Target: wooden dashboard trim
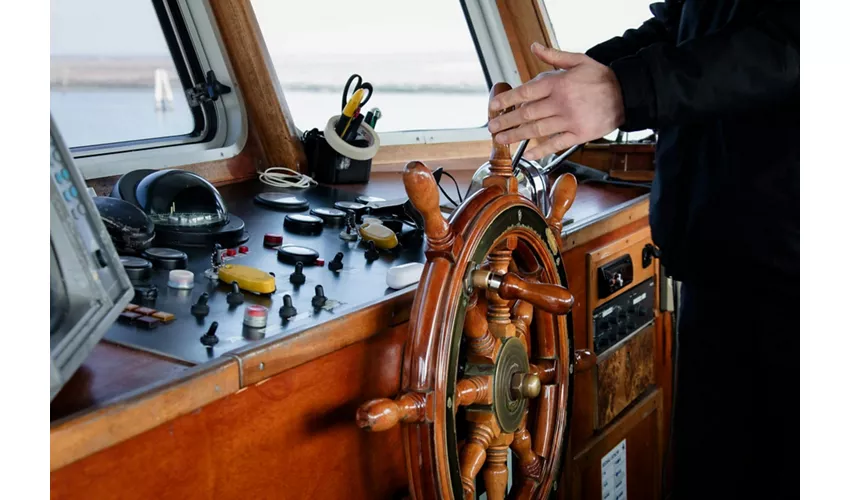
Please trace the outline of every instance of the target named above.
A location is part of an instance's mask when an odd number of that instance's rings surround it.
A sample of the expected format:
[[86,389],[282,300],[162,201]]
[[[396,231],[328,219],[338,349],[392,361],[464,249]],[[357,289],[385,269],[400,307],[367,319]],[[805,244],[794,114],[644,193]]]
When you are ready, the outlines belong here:
[[291,336],[268,341],[230,354],[240,361],[242,386],[246,387],[258,383],[275,375],[374,336],[393,326],[397,325],[407,320],[413,300],[415,289],[411,289],[388,300],[384,299],[371,305]]
[[566,252],[633,222],[649,216],[649,194],[625,202],[602,213],[593,218],[576,225],[567,226],[561,234],[562,239],[561,252]]
[[51,425],[50,442],[50,470],[52,471],[119,443],[240,390],[238,362],[224,358],[190,370],[176,379],[147,387],[94,410],[82,416],[73,416]]

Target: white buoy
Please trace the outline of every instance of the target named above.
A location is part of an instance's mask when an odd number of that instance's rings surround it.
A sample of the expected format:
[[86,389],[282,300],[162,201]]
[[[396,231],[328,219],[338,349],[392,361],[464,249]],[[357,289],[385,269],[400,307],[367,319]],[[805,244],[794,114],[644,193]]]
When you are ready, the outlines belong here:
[[173,93],[168,73],[165,69],[159,68],[155,70],[154,79],[155,89],[154,87],[155,109],[158,111],[165,111],[173,109]]

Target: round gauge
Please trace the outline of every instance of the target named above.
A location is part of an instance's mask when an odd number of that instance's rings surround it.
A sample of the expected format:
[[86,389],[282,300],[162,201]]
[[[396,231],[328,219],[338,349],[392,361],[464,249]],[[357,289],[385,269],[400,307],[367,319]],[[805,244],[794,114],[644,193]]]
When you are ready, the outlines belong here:
[[310,214],[317,216],[323,219],[324,223],[331,226],[340,226],[344,224],[346,215],[346,212],[333,208],[327,208],[321,207],[310,210]]
[[314,215],[298,214],[290,214],[285,217],[284,222],[284,228],[289,231],[301,234],[317,234],[321,232],[323,227],[323,219]]
[[130,256],[121,256],[120,260],[131,281],[145,281],[149,279],[151,275],[152,263],[146,259]]
[[136,200],[157,227],[178,228],[182,230],[203,230],[224,225],[228,222],[228,214],[225,204],[216,188],[206,180],[194,173],[178,170],[162,170],[146,176],[140,181],[136,190]]
[[334,205],[335,208],[340,210],[347,211],[361,212],[366,209],[366,205],[357,202],[345,201],[337,201]]
[[315,250],[311,248],[297,245],[286,245],[278,248],[277,256],[278,260],[285,263],[294,265],[298,262],[305,264],[313,264],[319,256],[319,253]]
[[365,195],[361,195],[356,198],[356,201],[363,204],[367,204],[371,203],[387,201],[384,198],[372,196]]
[[186,269],[188,258],[186,253],[175,249],[158,247],[153,247],[143,251],[143,257],[151,261],[156,268],[161,269]]
[[254,199],[258,203],[277,209],[291,211],[300,211],[309,208],[309,204],[307,200],[301,197],[285,193],[271,192],[257,194]]

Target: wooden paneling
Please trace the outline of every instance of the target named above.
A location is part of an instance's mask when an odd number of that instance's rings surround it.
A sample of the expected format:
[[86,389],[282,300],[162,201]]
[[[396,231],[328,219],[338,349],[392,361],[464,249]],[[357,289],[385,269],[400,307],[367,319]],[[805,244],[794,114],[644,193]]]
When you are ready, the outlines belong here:
[[201,498],[354,499],[391,499],[406,491],[407,481],[400,427],[379,433],[366,433],[354,424],[355,408],[371,398],[395,396],[399,388],[402,350],[408,326],[405,322],[381,334],[289,370],[105,450],[51,473],[51,495],[53,499],[119,498],[133,500]]
[[248,113],[249,129],[258,140],[262,150],[261,170],[271,166],[281,166],[307,173],[308,168],[306,157],[289,109],[279,85],[261,35],[260,28],[249,0],[209,0],[235,75],[235,88],[242,93]]
[[189,365],[144,352],[112,344],[104,341],[96,345],[83,364],[51,402],[51,423],[82,410],[103,405],[112,399],[130,393],[148,385],[170,379],[188,369]]
[[102,408],[52,427],[50,435],[51,445],[51,471],[63,467],[91,454],[108,448],[114,450],[116,444],[175,419],[212,402],[234,393],[239,389],[239,369],[235,361],[221,359],[199,368],[191,377],[162,387],[157,387],[113,405]]
[[612,351],[604,353],[598,360],[596,368],[596,402],[597,406],[596,429],[600,429],[609,423],[624,409],[648,389],[655,381],[655,327],[651,324],[627,340],[623,346]]
[[621,228],[640,220],[644,220],[648,222],[649,210],[649,200],[645,199],[639,202],[631,204],[615,213],[580,228],[580,230],[571,230],[569,225],[562,234],[562,252],[566,252],[572,249],[585,244],[593,240],[610,234]]
[[[627,461],[626,465],[627,483],[627,498],[635,500],[654,500],[660,498],[660,468],[662,457],[660,442],[662,431],[662,398],[660,392],[656,390],[647,395],[586,446],[578,452],[569,469],[570,480],[563,478],[561,483],[567,485],[565,497],[576,500],[583,499],[601,499],[601,459],[621,441],[626,440]],[[567,475],[567,467],[563,473]]]
[[242,371],[242,382],[244,386],[254,384],[279,373],[366,339],[392,326],[408,319],[414,292],[412,290],[391,301],[381,302],[319,325],[294,336],[270,341],[258,347],[236,352],[235,356],[239,358]]

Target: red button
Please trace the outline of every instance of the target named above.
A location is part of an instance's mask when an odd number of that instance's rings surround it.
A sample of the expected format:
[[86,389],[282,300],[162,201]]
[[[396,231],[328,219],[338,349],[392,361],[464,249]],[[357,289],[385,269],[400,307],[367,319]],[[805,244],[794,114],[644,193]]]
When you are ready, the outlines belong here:
[[236,249],[231,248],[226,250],[226,255],[230,257],[235,256],[237,253]]
[[318,258],[314,261],[314,265],[320,266],[324,266],[325,262],[324,259]]
[[279,246],[283,244],[283,239],[282,235],[273,233],[266,233],[264,237],[264,243],[263,241],[264,246],[271,247]]
[[240,246],[238,249],[239,253],[243,253],[244,254],[249,252],[247,251],[249,251],[247,246]]

